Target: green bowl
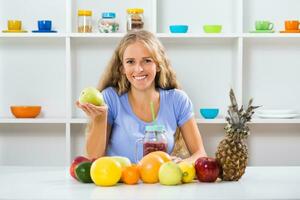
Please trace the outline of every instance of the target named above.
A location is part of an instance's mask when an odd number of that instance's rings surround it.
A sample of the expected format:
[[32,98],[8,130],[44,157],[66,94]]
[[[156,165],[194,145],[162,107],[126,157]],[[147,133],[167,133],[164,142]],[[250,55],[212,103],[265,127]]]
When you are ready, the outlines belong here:
[[220,33],[222,29],[222,25],[204,25],[203,28],[204,32],[207,33]]

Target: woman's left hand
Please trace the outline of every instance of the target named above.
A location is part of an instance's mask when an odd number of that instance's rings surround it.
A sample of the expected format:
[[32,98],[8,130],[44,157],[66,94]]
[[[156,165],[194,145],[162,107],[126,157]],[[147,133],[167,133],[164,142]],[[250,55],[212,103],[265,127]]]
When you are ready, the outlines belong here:
[[171,160],[176,163],[178,163],[182,161],[182,158],[174,156],[171,156]]

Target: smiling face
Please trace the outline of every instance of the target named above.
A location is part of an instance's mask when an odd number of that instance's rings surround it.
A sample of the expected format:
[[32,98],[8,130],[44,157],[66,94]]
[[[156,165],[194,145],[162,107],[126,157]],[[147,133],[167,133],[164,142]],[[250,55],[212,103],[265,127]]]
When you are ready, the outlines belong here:
[[123,62],[123,72],[126,76],[128,80],[131,84],[131,89],[136,89],[142,91],[147,90],[153,88],[155,88],[155,84],[154,80],[156,75],[157,70],[157,66],[152,57],[150,53],[143,43],[137,41],[126,48],[124,52],[123,59],[122,64]]

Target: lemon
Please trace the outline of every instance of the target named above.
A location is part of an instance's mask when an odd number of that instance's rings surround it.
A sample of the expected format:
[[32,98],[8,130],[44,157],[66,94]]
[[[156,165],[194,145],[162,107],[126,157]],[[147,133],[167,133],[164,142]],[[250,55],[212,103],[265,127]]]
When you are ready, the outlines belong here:
[[180,169],[181,169],[182,173],[183,173],[182,180],[183,183],[189,183],[193,181],[195,177],[195,173],[196,173],[195,169],[192,163],[186,162],[183,161],[178,164]]
[[120,163],[110,157],[102,157],[93,162],[93,163],[90,170],[91,176],[92,179],[95,184],[101,186],[112,186],[116,184],[117,184],[121,177],[122,173],[122,168]]

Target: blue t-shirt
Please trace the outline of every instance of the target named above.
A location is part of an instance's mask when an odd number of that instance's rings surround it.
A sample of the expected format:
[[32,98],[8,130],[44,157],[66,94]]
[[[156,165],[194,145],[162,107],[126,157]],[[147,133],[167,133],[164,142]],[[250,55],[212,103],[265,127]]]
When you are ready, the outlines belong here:
[[[152,125],[152,123],[144,122],[136,116],[132,109],[128,99],[128,93],[125,93],[119,96],[113,87],[108,87],[101,92],[108,107],[108,122],[112,128],[106,154],[109,156],[123,156],[129,158],[131,162],[135,162],[135,147],[137,139],[142,138],[145,133],[145,126]],[[178,89],[173,89],[169,90],[159,89],[160,97],[160,105],[157,117],[157,124],[164,125],[165,127],[168,145],[168,153],[171,153],[174,147],[174,137],[177,127],[181,127],[186,122],[194,115],[192,103],[186,93]],[[138,146],[138,159],[141,160],[143,154],[141,142]]]

